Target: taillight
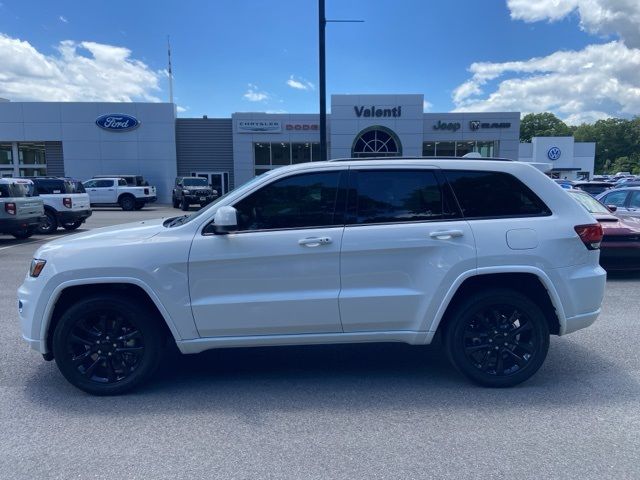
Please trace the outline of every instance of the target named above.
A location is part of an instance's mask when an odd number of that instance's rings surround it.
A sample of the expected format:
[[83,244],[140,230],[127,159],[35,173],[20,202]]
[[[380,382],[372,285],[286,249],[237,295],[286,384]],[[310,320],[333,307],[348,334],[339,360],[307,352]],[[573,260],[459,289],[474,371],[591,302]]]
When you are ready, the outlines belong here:
[[5,212],[10,215],[16,215],[16,204],[12,202],[8,203],[5,203]]
[[144,189],[144,194],[147,195],[149,195],[149,189],[147,188]]
[[576,232],[582,241],[589,250],[594,250],[599,249],[603,238],[603,229],[600,223],[584,225],[579,225],[574,227]]
[[68,208],[72,208],[72,199],[68,197],[64,197],[66,198],[63,198],[63,203],[64,207]]

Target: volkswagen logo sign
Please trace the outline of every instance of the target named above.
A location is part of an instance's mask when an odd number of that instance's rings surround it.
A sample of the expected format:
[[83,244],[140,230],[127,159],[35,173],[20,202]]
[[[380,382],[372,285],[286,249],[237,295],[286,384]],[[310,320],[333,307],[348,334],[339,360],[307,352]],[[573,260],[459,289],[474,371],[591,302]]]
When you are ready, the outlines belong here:
[[481,122],[479,121],[470,121],[469,124],[470,129],[474,131],[477,130],[479,130],[481,126]]
[[554,161],[558,160],[561,156],[561,150],[557,147],[552,147],[548,149],[547,155],[550,160]]
[[129,131],[138,127],[140,123],[135,117],[125,114],[106,114],[97,118],[95,123],[100,128],[111,131]]

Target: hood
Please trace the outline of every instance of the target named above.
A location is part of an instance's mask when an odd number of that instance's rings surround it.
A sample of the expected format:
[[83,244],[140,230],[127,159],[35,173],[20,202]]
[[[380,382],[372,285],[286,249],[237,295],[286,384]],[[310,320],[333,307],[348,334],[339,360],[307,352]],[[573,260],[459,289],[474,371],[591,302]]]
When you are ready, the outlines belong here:
[[115,247],[119,244],[124,243],[131,243],[146,240],[165,230],[162,223],[167,219],[155,219],[94,229],[89,231],[68,236],[64,236],[58,239],[48,243],[39,249],[39,253],[68,247],[73,248],[78,248],[102,245],[105,247]]

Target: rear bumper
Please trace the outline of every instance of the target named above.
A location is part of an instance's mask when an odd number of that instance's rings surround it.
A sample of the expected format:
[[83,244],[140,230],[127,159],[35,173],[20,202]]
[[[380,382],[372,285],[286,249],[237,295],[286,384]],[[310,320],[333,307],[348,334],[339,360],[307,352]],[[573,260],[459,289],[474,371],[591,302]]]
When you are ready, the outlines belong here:
[[573,317],[566,318],[564,326],[563,331],[561,331],[561,335],[572,333],[576,331],[587,327],[591,325],[595,322],[601,311],[601,309],[596,310],[596,311],[583,314],[577,315]]
[[37,216],[39,217],[32,217],[25,219],[0,219],[0,232],[9,233],[20,231],[26,228],[34,228],[41,224],[45,219],[45,217]]
[[57,214],[57,218],[60,223],[73,223],[77,221],[81,221],[83,222],[92,215],[92,210],[80,210],[78,211],[59,211]]
[[157,196],[147,196],[149,197],[136,198],[136,202],[139,203],[152,203],[157,201]]

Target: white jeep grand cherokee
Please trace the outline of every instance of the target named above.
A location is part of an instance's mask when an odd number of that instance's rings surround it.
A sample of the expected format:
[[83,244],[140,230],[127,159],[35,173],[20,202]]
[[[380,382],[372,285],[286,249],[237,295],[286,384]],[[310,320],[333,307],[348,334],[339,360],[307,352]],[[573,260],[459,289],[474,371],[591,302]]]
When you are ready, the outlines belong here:
[[127,391],[152,375],[170,338],[184,354],[225,347],[359,342],[399,342],[428,345],[439,333],[452,363],[466,376],[479,384],[494,387],[513,386],[531,377],[545,361],[550,334],[563,335],[593,324],[599,313],[607,276],[598,264],[602,227],[557,185],[533,167],[516,161],[396,158],[334,161],[281,168],[260,176],[192,215],[93,230],[48,243],[37,251],[26,280],[17,293],[24,339],[48,360],[54,358],[61,372],[74,385],[92,394],[115,394]]

